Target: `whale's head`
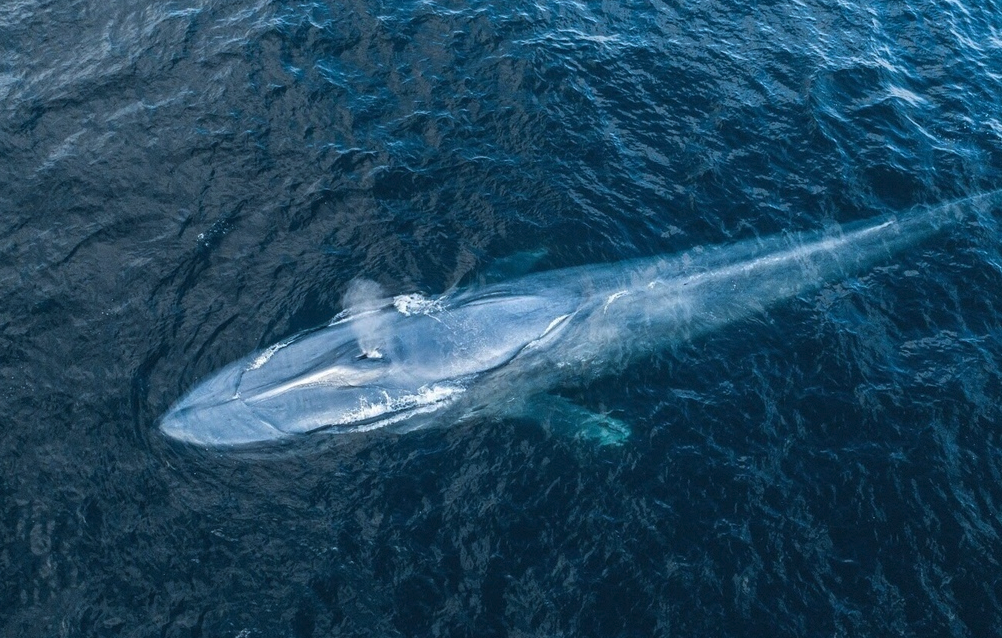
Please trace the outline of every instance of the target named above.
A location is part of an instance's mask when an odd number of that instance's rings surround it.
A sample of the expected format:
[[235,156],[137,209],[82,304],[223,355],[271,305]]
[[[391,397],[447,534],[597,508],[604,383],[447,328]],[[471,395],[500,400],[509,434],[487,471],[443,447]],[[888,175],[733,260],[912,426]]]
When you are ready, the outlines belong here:
[[433,412],[453,403],[473,382],[556,334],[569,316],[566,306],[538,296],[510,295],[459,299],[451,305],[415,306],[413,298],[396,298],[396,302],[353,315],[324,328],[286,341],[232,364],[210,376],[180,401],[161,419],[160,430],[174,439],[205,445],[237,445],[272,440],[291,434],[323,429],[335,432],[354,432],[374,429]]
[[327,428],[339,431],[362,431],[375,428],[443,405],[464,389],[461,384],[429,374],[429,365],[402,365],[399,356],[391,358],[374,348],[364,351],[349,323],[344,326],[335,326],[284,342],[228,366],[211,375],[177,403],[160,421],[160,429],[171,438],[201,445],[240,445],[273,440],[292,434]]

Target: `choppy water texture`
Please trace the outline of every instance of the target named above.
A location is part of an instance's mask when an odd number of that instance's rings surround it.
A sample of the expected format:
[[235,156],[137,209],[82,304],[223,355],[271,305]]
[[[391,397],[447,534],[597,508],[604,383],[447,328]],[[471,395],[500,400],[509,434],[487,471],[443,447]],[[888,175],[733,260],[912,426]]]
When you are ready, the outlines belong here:
[[333,317],[352,278],[373,278],[393,294],[440,291],[481,279],[499,257],[546,249],[540,268],[611,261],[782,232],[820,228],[1002,187],[1002,7],[996,2],[579,3],[283,2],[22,1],[0,6],[0,627],[10,636],[986,636],[1002,631],[1002,471],[999,398],[1002,391],[1002,211],[909,251],[893,263],[667,353],[567,397],[630,422],[636,435],[618,449],[587,445],[527,421],[492,419],[403,435],[311,436],[268,454],[209,452],[166,442],[155,420],[197,380],[239,356]]

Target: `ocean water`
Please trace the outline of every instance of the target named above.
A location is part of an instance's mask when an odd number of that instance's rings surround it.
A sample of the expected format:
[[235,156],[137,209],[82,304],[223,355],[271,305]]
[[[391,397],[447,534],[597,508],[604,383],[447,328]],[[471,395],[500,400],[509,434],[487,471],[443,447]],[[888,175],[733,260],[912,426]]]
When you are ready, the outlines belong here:
[[544,269],[680,251],[770,234],[818,229],[1002,188],[1002,5],[995,1],[515,2],[16,0],[0,5],[0,627],[5,636],[989,636],[1002,634],[1002,211],[977,218],[855,279],[835,283],[579,389],[573,399],[628,420],[635,434],[621,447],[598,447],[519,419],[487,419],[400,435],[306,436],[275,453],[237,454],[169,443],[156,420],[197,381],[232,360],[335,316],[350,280],[369,277],[393,293],[436,293],[480,280],[500,258],[536,252]]

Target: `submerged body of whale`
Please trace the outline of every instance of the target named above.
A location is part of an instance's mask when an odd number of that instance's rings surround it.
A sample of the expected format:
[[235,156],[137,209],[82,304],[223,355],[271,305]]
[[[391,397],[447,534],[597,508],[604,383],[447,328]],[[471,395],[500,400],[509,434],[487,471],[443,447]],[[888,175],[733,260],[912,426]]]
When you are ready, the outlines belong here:
[[415,295],[386,299],[358,287],[345,312],[327,327],[301,334],[234,363],[213,374],[181,400],[161,420],[161,430],[173,438],[204,445],[235,445],[267,441],[309,431],[356,432],[391,426],[399,430],[461,420],[475,414],[539,414],[541,406],[606,441],[618,441],[626,434],[620,422],[592,414],[548,392],[614,372],[627,362],[758,313],[773,304],[863,272],[954,221],[987,196],[976,197],[895,217],[884,217],[814,234],[789,234],[662,257],[549,271],[430,299]]

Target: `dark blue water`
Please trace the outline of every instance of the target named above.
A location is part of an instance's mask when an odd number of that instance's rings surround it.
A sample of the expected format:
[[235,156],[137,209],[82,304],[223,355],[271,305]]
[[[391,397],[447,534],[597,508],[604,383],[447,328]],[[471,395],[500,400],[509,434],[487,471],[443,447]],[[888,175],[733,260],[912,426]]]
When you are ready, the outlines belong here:
[[986,216],[897,257],[894,262],[588,385],[571,398],[621,416],[635,433],[622,448],[603,448],[554,433],[530,421],[492,419],[412,433],[305,438],[278,454],[243,455],[171,445],[157,431],[156,419],[203,376],[246,353],[333,317],[350,280],[368,276],[393,293],[434,293],[477,280],[501,257],[546,249],[538,269],[611,261],[776,233],[816,229],[1002,187],[1002,6],[995,2],[550,2],[123,2],[23,0],[0,6],[0,627],[7,636],[989,636],[1002,632],[1002,216]]

